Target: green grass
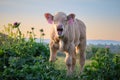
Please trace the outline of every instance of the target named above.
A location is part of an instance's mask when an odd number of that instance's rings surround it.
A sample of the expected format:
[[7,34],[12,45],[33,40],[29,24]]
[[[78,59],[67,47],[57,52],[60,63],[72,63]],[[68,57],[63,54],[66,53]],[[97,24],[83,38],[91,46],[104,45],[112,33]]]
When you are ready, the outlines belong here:
[[[65,55],[60,53],[58,53],[56,62],[55,63],[55,69],[62,71],[66,71],[65,72],[66,75],[67,67],[66,69],[65,59]],[[78,74],[80,70],[80,68],[79,59],[76,59],[76,63],[75,70],[74,74]],[[86,60],[85,65],[89,64],[93,61],[90,60]]]
[[[56,62],[55,62],[55,69],[60,71],[60,74],[63,77],[59,80],[64,79],[64,80],[81,80],[81,78],[79,73],[80,71],[79,59],[75,60],[78,61],[76,62],[75,70],[72,76],[69,77],[66,77],[67,68],[64,60],[65,60],[65,54],[58,53]],[[92,61],[91,60],[86,60],[86,62],[85,65],[90,64]],[[64,78],[63,78],[64,77]]]

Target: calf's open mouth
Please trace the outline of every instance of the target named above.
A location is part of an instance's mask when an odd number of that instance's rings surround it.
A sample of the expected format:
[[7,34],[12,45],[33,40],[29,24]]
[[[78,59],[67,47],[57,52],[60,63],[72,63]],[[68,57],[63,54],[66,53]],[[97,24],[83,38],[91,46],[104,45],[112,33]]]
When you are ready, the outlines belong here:
[[64,28],[57,28],[58,35],[62,35],[63,29]]

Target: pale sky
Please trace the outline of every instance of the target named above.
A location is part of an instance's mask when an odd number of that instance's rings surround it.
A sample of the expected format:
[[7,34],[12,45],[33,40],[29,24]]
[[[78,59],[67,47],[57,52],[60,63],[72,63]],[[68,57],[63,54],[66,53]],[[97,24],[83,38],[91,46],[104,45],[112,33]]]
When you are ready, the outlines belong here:
[[39,37],[39,29],[43,28],[45,32],[46,35],[45,38],[49,38],[49,34],[51,26],[51,25],[47,23],[46,19],[44,17],[44,13],[48,12],[52,14],[53,14],[60,11],[64,12],[67,14],[74,13],[78,19],[82,20],[86,25],[87,29],[87,39],[92,39],[111,40],[119,40],[120,42],[120,0],[0,0],[0,29],[4,28],[3,27],[3,25],[7,25],[8,23],[21,22],[20,29],[21,29],[23,33],[25,33],[31,29],[31,27],[33,27],[35,28],[35,32]]

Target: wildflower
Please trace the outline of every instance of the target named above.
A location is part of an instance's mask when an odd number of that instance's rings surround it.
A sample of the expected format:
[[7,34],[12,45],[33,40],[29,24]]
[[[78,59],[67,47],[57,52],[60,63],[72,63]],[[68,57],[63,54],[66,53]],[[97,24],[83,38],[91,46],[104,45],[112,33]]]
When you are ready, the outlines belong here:
[[18,28],[20,24],[21,23],[16,22],[13,24],[13,28]]
[[30,28],[33,30],[34,30],[34,27]]
[[45,30],[41,29],[40,28],[40,32],[43,32]]
[[43,36],[46,34],[42,33],[42,37]]
[[31,34],[32,34],[32,32],[28,32]]

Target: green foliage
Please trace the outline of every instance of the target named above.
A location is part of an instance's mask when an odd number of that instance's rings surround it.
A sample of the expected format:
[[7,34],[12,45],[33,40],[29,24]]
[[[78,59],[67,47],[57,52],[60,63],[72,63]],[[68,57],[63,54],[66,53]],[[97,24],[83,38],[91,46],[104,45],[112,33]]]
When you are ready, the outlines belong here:
[[[86,65],[84,70],[82,74],[80,75],[78,75],[78,71],[71,77],[70,78],[66,77],[66,70],[64,69],[60,70],[62,69],[60,68],[65,68],[65,64],[64,67],[63,67],[62,63],[64,62],[58,62],[59,65],[54,65],[54,63],[50,63],[48,62],[49,56],[49,48],[47,44],[43,43],[44,37],[44,30],[42,29],[40,29],[40,43],[36,43],[35,40],[36,35],[34,34],[34,30],[35,30],[32,26],[31,31],[27,31],[27,36],[24,36],[20,30],[19,27],[20,27],[20,23],[17,23],[17,22],[13,24],[8,24],[8,27],[4,26],[4,30],[0,31],[3,33],[0,33],[0,80],[42,80],[84,80],[120,80],[120,73],[119,75],[120,69],[120,55],[118,54],[112,54],[109,48],[104,48],[92,47],[88,47],[86,51],[87,53],[87,59],[92,59],[91,63]],[[28,38],[26,41],[26,37],[28,37]]]
[[92,61],[93,60],[91,64],[86,65],[85,68],[84,73],[82,75],[82,79],[87,80],[120,80],[120,73],[119,75],[120,69],[120,55],[116,55],[111,53],[110,52],[109,48],[99,48],[94,57],[92,57]]
[[95,56],[96,53],[99,48],[92,45],[88,45],[90,46],[87,46],[86,53],[86,55],[87,53],[86,58],[89,59],[94,56]]
[[120,54],[120,45],[119,44],[115,45],[111,44],[100,44],[92,45],[94,44],[89,44],[88,46],[87,44],[86,53],[86,58],[89,59],[95,55],[97,51],[101,48],[104,48],[108,46],[111,53],[116,54]]
[[[49,56],[49,52],[50,52],[47,44],[42,43],[44,42],[36,43],[35,40],[35,36],[33,32],[34,28],[32,28],[32,32],[31,32],[28,40],[26,41],[23,35],[20,30],[21,29],[18,29],[20,24],[14,23],[14,25],[10,24],[6,27],[5,28],[3,31],[4,32],[7,34],[5,37],[1,36],[0,54],[0,80],[33,80],[53,80],[58,78],[54,76],[58,76],[60,73],[60,71],[54,69],[54,64],[48,62]],[[17,28],[17,30],[16,30],[12,28]],[[42,32],[43,34],[43,31]]]

